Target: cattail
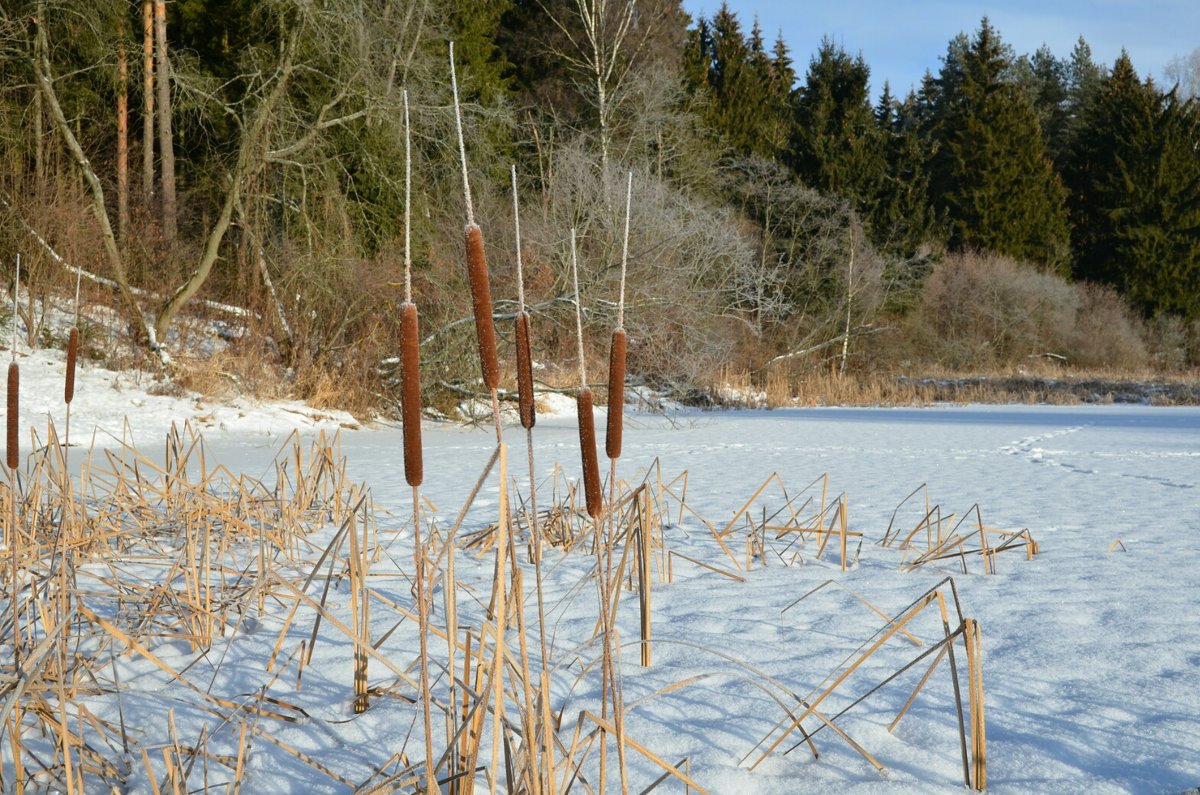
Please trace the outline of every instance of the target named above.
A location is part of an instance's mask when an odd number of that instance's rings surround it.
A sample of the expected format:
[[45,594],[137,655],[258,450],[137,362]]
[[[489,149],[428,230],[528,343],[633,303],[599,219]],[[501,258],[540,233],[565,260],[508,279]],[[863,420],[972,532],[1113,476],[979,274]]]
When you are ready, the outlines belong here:
[[18,423],[19,365],[14,361],[9,364],[7,388],[7,466],[14,470],[19,466],[19,444]]
[[488,272],[481,229],[477,224],[469,224],[467,228],[467,250],[469,279],[473,305],[482,374],[485,386],[490,391],[497,389],[499,382],[499,367],[492,312]]
[[584,386],[579,392],[577,398],[577,408],[579,435],[581,451],[587,513],[594,518],[600,515],[602,505],[595,436],[592,390]]
[[532,368],[530,317],[527,312],[521,311],[516,318],[515,331],[517,351],[517,377],[520,417],[522,426],[527,429],[532,429],[536,421]]
[[404,464],[406,481],[412,487],[420,486],[423,479],[423,464],[420,419],[421,405],[419,362],[419,331],[417,306],[413,303],[409,302],[402,305],[401,331],[400,335],[401,349],[401,405],[403,428]]
[[72,327],[69,334],[67,353],[66,371],[64,393],[64,402],[69,405],[72,401],[74,392],[76,363],[78,348],[78,328]]
[[621,453],[624,397],[624,388],[626,369],[627,336],[624,328],[618,328],[613,331],[610,348],[608,394],[608,410],[606,430],[606,453],[609,459],[619,459]]

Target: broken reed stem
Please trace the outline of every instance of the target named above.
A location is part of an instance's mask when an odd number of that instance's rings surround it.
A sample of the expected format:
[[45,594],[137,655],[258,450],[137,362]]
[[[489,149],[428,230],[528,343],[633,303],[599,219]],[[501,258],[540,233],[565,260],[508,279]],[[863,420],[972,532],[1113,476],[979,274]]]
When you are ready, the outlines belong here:
[[981,647],[978,624],[973,618],[964,620],[963,641],[967,656],[969,704],[971,727],[971,774],[970,787],[976,791],[986,790],[987,779],[986,770],[986,739],[982,680]]
[[365,712],[369,706],[368,685],[368,656],[363,649],[364,645],[369,642],[367,613],[369,598],[365,585],[366,576],[364,551],[360,549],[357,529],[352,514],[350,518],[348,531],[349,547],[350,598],[351,616],[356,625],[357,635],[354,642],[353,673],[354,699],[353,710],[357,715]]

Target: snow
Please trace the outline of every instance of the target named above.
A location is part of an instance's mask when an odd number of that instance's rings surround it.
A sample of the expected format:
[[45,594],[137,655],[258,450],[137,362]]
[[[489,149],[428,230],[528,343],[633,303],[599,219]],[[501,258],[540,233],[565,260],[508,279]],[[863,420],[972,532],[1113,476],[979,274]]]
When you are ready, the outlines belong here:
[[[847,493],[849,528],[866,536],[848,571],[809,542],[792,566],[772,556],[735,580],[676,560],[674,581],[653,584],[653,666],[638,666],[637,594],[624,592],[618,618],[627,734],[672,763],[689,756],[691,775],[713,793],[922,793],[963,791],[959,738],[947,665],[943,662],[894,732],[886,730],[929,662],[848,710],[836,723],[886,767],[882,774],[829,730],[816,734],[817,759],[792,736],[754,770],[755,747],[784,715],[776,699],[786,691],[808,698],[884,624],[856,595],[893,616],[951,575],[964,612],[981,626],[989,791],[1000,793],[1178,793],[1200,783],[1200,409],[1135,406],[975,406],[890,409],[804,409],[628,415],[618,476],[633,481],[657,458],[666,478],[688,471],[687,506],[721,527],[773,472],[793,495],[827,472],[830,498]],[[368,485],[377,507],[382,553],[372,587],[411,606],[411,490],[403,480],[400,429],[359,426],[347,415],[287,403],[216,405],[191,397],[155,396],[145,378],[83,367],[72,408],[73,439],[120,437],[127,417],[139,446],[158,451],[171,424],[190,419],[203,429],[210,459],[261,477],[287,434],[339,431],[350,477]],[[264,670],[288,611],[277,607],[198,654],[181,643],[159,643],[153,653],[216,695],[240,700],[262,688],[307,715],[294,723],[271,721],[271,734],[357,783],[403,748],[411,759],[422,755],[417,710],[399,698],[377,697],[361,716],[350,710],[351,643],[327,623],[300,687],[294,669],[275,677]],[[898,505],[923,483],[944,514],[978,508],[985,525],[1006,530],[1030,529],[1041,550],[1031,561],[1018,551],[996,556],[996,575],[984,575],[978,557],[965,575],[951,563],[904,572],[899,550],[878,546]],[[588,642],[596,621],[596,591],[587,579],[592,557],[547,550],[546,619],[553,628],[553,698],[567,743],[580,709],[598,710],[598,682],[579,673],[600,651]],[[166,709],[172,708],[182,737],[195,738],[205,726],[215,753],[236,747],[236,733],[143,656],[119,657],[124,716],[161,768]],[[438,528],[450,526],[496,446],[493,429],[426,423],[424,496],[435,508]],[[255,792],[344,792],[352,790],[259,738],[252,745],[246,789]],[[538,478],[579,476],[578,440],[571,401],[554,398],[533,433]],[[50,352],[21,356],[23,427],[62,426],[62,359]],[[822,706],[832,716],[921,652],[896,637]],[[733,566],[698,519],[674,516],[665,531],[668,547],[730,570]],[[478,624],[492,576],[493,557],[460,551],[461,609]],[[528,493],[524,430],[510,425],[504,429],[510,475],[522,495]],[[467,517],[463,534],[494,521],[500,493],[494,472]],[[401,666],[416,658],[416,632],[405,623],[381,649]],[[639,792],[660,773],[640,756],[630,755],[632,789]],[[943,632],[933,611],[914,620],[910,631],[927,641]],[[925,512],[922,494],[898,511],[897,523],[911,530]],[[93,693],[88,709],[115,722],[116,701]],[[140,759],[134,759],[128,784],[133,792],[151,790]],[[782,507],[781,491],[772,485],[752,511]],[[292,629],[283,656],[312,628],[312,616]],[[371,684],[388,685],[395,678],[372,662]],[[5,781],[11,781],[12,760],[4,750]]]

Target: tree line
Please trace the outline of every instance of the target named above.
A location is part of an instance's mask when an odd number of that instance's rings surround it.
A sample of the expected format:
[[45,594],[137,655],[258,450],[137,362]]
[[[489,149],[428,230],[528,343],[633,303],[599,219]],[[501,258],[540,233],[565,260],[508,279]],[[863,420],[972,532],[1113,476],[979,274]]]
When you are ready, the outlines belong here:
[[734,363],[755,373],[832,366],[843,372],[904,366],[995,367],[1050,349],[1082,365],[1123,367],[1155,358],[1177,366],[1200,360],[1200,119],[1192,60],[1177,59],[1173,86],[1140,76],[1128,55],[1098,65],[1082,37],[1069,54],[1017,54],[988,20],[949,41],[939,67],[906,96],[871,95],[865,58],[822,38],[802,73],[781,36],[771,43],[724,5],[709,18],[690,19],[677,0],[323,0],[306,4],[291,0],[13,0],[0,9],[0,195],[5,249],[25,251],[32,266],[28,326],[36,326],[35,293],[63,288],[74,264],[105,280],[89,300],[112,303],[138,347],[164,361],[188,333],[183,309],[232,317],[250,361],[272,360],[287,370],[300,392],[336,391],[352,370],[365,402],[388,402],[404,215],[403,94],[410,99],[413,158],[412,252],[415,295],[428,304],[425,355],[435,373],[432,386],[449,397],[472,392],[461,234],[464,215],[446,47],[454,40],[476,214],[487,233],[499,316],[513,311],[515,243],[508,166],[516,164],[528,293],[549,373],[573,354],[567,230],[578,229],[581,292],[594,329],[611,322],[620,256],[625,174],[635,173],[628,311],[631,369],[647,380],[695,385]]

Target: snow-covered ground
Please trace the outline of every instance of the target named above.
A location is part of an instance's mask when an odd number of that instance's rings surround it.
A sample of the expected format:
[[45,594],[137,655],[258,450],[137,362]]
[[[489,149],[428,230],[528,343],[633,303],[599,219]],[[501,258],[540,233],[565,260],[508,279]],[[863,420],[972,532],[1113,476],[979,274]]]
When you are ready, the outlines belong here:
[[[881,762],[882,774],[830,730],[814,737],[820,758],[789,739],[755,769],[755,747],[785,715],[762,683],[809,698],[884,623],[849,592],[893,615],[953,574],[963,612],[979,621],[986,711],[990,792],[1177,793],[1200,784],[1200,408],[945,406],[924,409],[822,409],[635,415],[627,419],[619,476],[629,480],[658,458],[665,476],[688,472],[687,505],[721,526],[773,472],[794,494],[825,472],[831,496],[847,493],[849,528],[865,535],[851,570],[842,573],[836,555],[815,558],[815,546],[796,547],[742,574],[745,583],[677,562],[674,582],[653,585],[654,665],[638,666],[636,644],[625,646],[622,673],[629,736],[671,762],[690,757],[692,777],[715,793],[954,792],[963,790],[957,719],[943,661],[914,705],[892,733],[886,730],[928,664],[920,665],[846,712],[836,723]],[[378,699],[370,711],[356,716],[350,709],[349,645],[332,632],[298,690],[293,677],[276,682],[262,671],[283,616],[274,616],[227,647],[218,668],[177,647],[158,651],[198,677],[212,665],[214,690],[230,699],[256,690],[269,681],[274,695],[305,708],[306,720],[272,730],[284,740],[352,781],[360,781],[400,749],[411,730],[414,710],[401,702]],[[119,436],[126,416],[135,428],[135,442],[158,451],[170,422],[193,418],[203,427],[210,457],[233,470],[263,475],[281,441],[293,429],[310,432],[354,425],[352,418],[290,404],[230,407],[152,395],[135,378],[84,368],[73,405],[73,439]],[[1019,551],[996,557],[997,574],[985,576],[977,558],[967,575],[952,564],[901,571],[901,552],[878,546],[899,503],[923,483],[932,501],[960,517],[977,503],[986,525],[1011,531],[1028,528],[1040,544],[1040,554],[1028,562]],[[575,677],[594,651],[574,647],[590,636],[597,614],[593,587],[582,587],[591,559],[552,552],[546,560],[548,621],[552,624],[555,708],[566,702],[563,733],[568,737],[579,710],[597,705],[593,684]],[[390,529],[389,560],[412,560],[405,518],[411,510],[411,490],[404,484],[399,428],[341,430],[342,448],[354,479],[367,483]],[[495,446],[494,431],[427,423],[423,493],[437,508],[439,526],[451,523]],[[157,669],[138,656],[122,658],[126,716],[138,742],[166,743],[163,725],[173,686]],[[254,744],[246,787],[253,792],[349,791],[266,742]],[[61,429],[62,359],[37,352],[21,359],[23,423],[44,426],[49,415]],[[558,465],[573,479],[580,468],[574,416],[541,416],[533,435],[539,478]],[[911,644],[892,642],[826,704],[828,716],[906,664],[921,652]],[[686,516],[665,529],[667,546],[733,568],[699,521]],[[491,558],[463,552],[459,579],[486,603]],[[527,491],[524,430],[505,428],[511,475],[523,495]],[[468,529],[494,520],[499,488],[493,475],[467,520]],[[386,651],[395,661],[414,659],[416,636],[407,625],[389,638]],[[625,594],[618,625],[625,643],[638,637],[636,594]],[[630,756],[633,792],[650,784],[659,772],[640,757]],[[924,498],[908,503],[896,521],[908,530],[924,513]],[[206,718],[201,711],[180,712],[181,733],[194,737]],[[782,507],[783,499],[773,486],[754,512]],[[914,623],[912,632],[928,642],[941,625]],[[221,744],[222,722],[209,716],[211,743]],[[150,791],[136,763],[130,787]],[[372,684],[391,681],[384,669],[372,669]],[[409,593],[407,582],[389,591],[395,599]],[[420,756],[420,743],[408,741],[407,756]],[[681,792],[679,782],[664,782],[661,792]]]

